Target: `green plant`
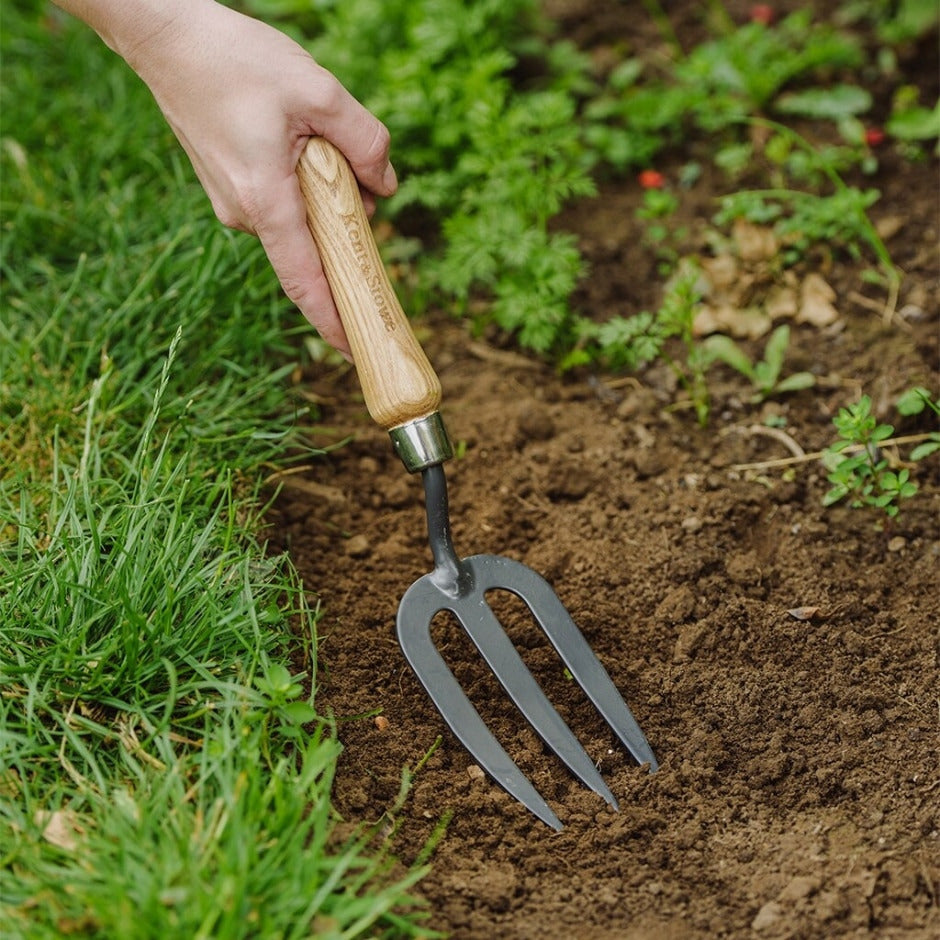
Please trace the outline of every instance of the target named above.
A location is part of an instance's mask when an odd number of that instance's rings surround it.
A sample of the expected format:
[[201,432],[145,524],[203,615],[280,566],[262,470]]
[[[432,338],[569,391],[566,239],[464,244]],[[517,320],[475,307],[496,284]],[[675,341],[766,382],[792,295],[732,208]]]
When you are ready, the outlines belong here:
[[[693,325],[700,294],[700,270],[691,262],[677,270],[666,290],[662,304],[655,314],[645,312],[629,317],[613,317],[600,325],[583,320],[578,324],[579,344],[562,362],[562,368],[569,368],[599,359],[611,368],[635,369],[656,359],[662,359],[677,378],[680,385],[687,393],[700,425],[707,425],[710,411],[710,399],[706,376],[711,357],[694,333]],[[682,354],[676,355],[670,347],[677,347]]]
[[824,460],[831,468],[827,478],[833,485],[823,498],[823,505],[828,506],[847,498],[853,508],[868,507],[882,510],[890,518],[897,515],[902,500],[912,497],[918,490],[917,484],[910,480],[910,472],[906,467],[896,471],[889,468],[889,461],[880,451],[879,445],[891,437],[894,431],[893,425],[879,424],[873,412],[870,396],[863,395],[858,402],[841,409],[833,420],[839,436],[837,440],[826,449]]
[[[904,416],[911,416],[920,414],[926,409],[931,410],[936,417],[940,418],[940,402],[933,399],[930,392],[925,388],[918,386],[906,391],[897,401],[897,410]],[[918,444],[910,453],[910,460],[918,461],[940,450],[940,431],[928,432],[927,439]]]
[[555,352],[569,343],[573,317],[568,300],[584,268],[573,238],[550,229],[549,222],[569,199],[595,192],[591,171],[597,157],[587,144],[578,114],[579,95],[591,88],[588,62],[570,43],[554,41],[539,19],[534,0],[391,0],[352,0],[322,7],[319,35],[310,46],[316,58],[335,72],[388,125],[394,141],[394,156],[402,181],[398,194],[382,209],[407,230],[410,217],[420,217],[426,241],[435,248],[415,254],[422,298],[438,298],[465,314],[472,306],[479,323],[491,321],[518,337],[521,344],[541,352]]
[[775,396],[812,387],[815,383],[815,378],[810,372],[795,372],[781,379],[781,374],[790,338],[790,327],[784,324],[775,328],[766,342],[762,359],[753,363],[745,351],[731,338],[720,333],[707,337],[702,343],[711,359],[723,362],[749,379],[754,387],[753,402],[760,402]]

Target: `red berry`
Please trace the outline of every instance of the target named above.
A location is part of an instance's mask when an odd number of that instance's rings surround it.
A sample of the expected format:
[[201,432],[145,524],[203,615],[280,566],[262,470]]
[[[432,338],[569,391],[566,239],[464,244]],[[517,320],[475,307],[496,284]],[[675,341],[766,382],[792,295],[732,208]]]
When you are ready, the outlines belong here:
[[760,23],[764,25],[769,25],[775,20],[775,12],[773,7],[769,4],[754,4],[750,10],[750,18],[752,22]]
[[886,135],[882,129],[877,127],[866,128],[864,135],[865,144],[871,147],[876,147],[884,142]]
[[638,179],[642,188],[647,189],[661,189],[666,183],[665,177],[661,172],[651,169],[645,169],[639,175]]

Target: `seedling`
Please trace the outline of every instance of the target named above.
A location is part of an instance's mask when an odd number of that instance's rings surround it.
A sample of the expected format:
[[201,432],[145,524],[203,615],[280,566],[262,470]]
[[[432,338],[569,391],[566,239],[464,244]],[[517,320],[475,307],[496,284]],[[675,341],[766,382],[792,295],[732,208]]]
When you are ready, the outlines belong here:
[[707,353],[715,360],[723,362],[749,379],[754,387],[751,402],[761,402],[771,397],[812,387],[815,383],[815,378],[811,373],[803,371],[781,378],[782,369],[790,337],[790,327],[782,324],[772,332],[765,346],[763,359],[753,363],[741,346],[728,336],[719,334],[708,337],[703,344]]
[[[922,387],[913,387],[906,392],[898,399],[897,406],[899,413],[905,416],[913,416],[921,413],[927,408],[933,411],[936,416],[940,418],[940,403],[932,398],[930,392]],[[909,456],[911,461],[918,461],[940,450],[940,432],[934,431],[928,434],[926,439],[917,445],[911,452]]]
[[823,505],[828,506],[847,498],[853,508],[869,507],[883,510],[890,519],[896,516],[902,500],[912,497],[918,490],[917,484],[910,480],[910,471],[905,468],[896,471],[889,468],[888,459],[882,455],[879,444],[890,438],[894,431],[893,425],[879,424],[871,409],[871,398],[865,394],[858,402],[841,409],[833,421],[840,438],[825,451],[824,461],[831,469],[828,478],[833,485],[823,498]]

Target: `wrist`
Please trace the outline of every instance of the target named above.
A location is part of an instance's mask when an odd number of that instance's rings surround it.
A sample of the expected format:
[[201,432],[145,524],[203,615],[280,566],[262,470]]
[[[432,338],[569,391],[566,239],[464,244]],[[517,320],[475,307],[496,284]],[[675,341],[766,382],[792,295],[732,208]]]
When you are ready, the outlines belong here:
[[109,47],[128,63],[138,74],[153,53],[154,47],[159,47],[172,33],[176,22],[191,18],[201,8],[216,5],[214,0],[55,0],[56,4],[91,27]]

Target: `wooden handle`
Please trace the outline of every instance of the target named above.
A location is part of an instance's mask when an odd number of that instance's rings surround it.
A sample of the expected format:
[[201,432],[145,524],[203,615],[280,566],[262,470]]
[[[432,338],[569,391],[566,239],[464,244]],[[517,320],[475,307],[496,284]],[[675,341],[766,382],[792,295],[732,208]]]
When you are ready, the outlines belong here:
[[396,296],[382,264],[356,180],[344,156],[333,145],[321,138],[311,138],[296,168],[307,209],[307,220],[321,257],[324,270],[348,338],[369,413],[380,426],[390,429],[427,416],[440,409],[441,383],[416,338]]

